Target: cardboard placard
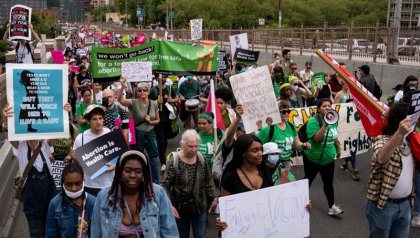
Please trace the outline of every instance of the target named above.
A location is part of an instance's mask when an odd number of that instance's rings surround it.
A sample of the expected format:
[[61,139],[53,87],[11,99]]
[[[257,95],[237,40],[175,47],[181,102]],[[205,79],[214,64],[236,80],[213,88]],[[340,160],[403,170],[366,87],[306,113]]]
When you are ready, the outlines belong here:
[[235,50],[234,59],[235,60],[240,64],[249,65],[254,65],[257,63],[259,56],[259,51],[253,51],[239,48]]
[[29,41],[31,40],[31,31],[29,27],[31,20],[32,8],[22,5],[14,5],[10,10],[10,23],[9,38],[10,40],[21,39]]
[[121,68],[122,76],[126,78],[127,82],[131,82],[152,81],[152,75],[153,77],[152,70],[152,62],[122,62],[121,64]]
[[202,25],[203,19],[192,19],[194,20],[190,20],[191,30],[191,39],[194,40],[198,40],[202,38]]

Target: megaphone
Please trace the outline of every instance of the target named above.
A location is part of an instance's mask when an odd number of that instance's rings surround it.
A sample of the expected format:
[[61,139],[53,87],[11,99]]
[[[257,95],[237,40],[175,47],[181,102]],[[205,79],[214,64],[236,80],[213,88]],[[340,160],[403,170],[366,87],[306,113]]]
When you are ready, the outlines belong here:
[[337,123],[339,119],[339,113],[338,115],[337,111],[331,109],[327,111],[326,111],[324,115],[324,119],[326,123],[326,124],[331,125]]

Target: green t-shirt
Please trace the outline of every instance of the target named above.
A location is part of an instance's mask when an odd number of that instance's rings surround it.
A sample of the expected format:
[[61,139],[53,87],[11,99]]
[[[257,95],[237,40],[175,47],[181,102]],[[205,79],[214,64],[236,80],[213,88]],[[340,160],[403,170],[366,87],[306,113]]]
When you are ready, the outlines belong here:
[[[198,133],[201,139],[198,150],[204,157],[211,171],[213,163],[214,147],[214,133],[208,134],[204,134],[201,132]],[[219,141],[221,140],[217,139],[217,145],[221,142]],[[224,135],[223,131],[222,133],[222,137]]]
[[[75,116],[82,116],[83,118],[83,114],[84,112],[90,104],[88,105],[86,105],[82,100],[76,107]],[[82,133],[87,130],[90,129],[90,125],[88,124],[79,124],[79,133]]]
[[268,142],[274,142],[277,144],[278,148],[282,150],[282,154],[280,156],[280,160],[283,161],[287,161],[291,159],[291,156],[293,151],[292,147],[293,145],[294,139],[297,135],[297,133],[296,128],[292,128],[293,124],[289,123],[286,122],[286,127],[284,130],[280,129],[278,125],[274,125],[274,132],[271,141],[268,141],[269,137],[269,134],[270,126],[265,127],[259,132],[258,136],[262,143],[264,144]]
[[[311,145],[311,150],[304,150],[304,154],[308,157],[309,160],[317,164],[323,165],[331,163],[334,159],[336,155],[336,151],[334,142],[338,134],[337,124],[327,126],[327,127],[321,141],[315,143],[312,138],[320,129],[318,120],[322,120],[321,124],[325,123],[323,118],[317,119],[313,116],[308,122],[306,129],[308,138]],[[328,132],[328,138],[325,143],[325,138]],[[324,149],[324,142],[326,147]],[[323,154],[321,152],[324,150]],[[322,157],[321,159],[321,153]]]

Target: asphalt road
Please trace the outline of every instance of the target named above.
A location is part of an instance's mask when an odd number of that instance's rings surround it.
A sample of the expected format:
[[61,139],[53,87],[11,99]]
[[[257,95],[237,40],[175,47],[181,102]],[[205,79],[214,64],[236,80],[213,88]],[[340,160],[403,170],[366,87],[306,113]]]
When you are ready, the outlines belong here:
[[[370,164],[370,153],[368,152],[357,157],[357,163],[359,170],[361,180],[358,182],[354,181],[349,173],[345,172],[340,169],[339,163],[336,162],[334,183],[336,204],[340,205],[345,212],[337,217],[332,217],[327,214],[328,208],[326,198],[323,192],[322,183],[319,174],[316,178],[310,190],[310,198],[313,204],[313,211],[310,217],[310,237],[317,238],[338,238],[342,237],[351,238],[368,237],[368,223],[364,214],[364,210],[363,206],[366,198],[366,187],[369,174]],[[17,231],[15,231],[13,237],[20,238],[24,238],[29,237],[27,227],[27,223],[23,213],[20,213],[17,225]],[[208,224],[208,238],[217,238],[217,231],[214,224],[217,215],[210,214]],[[180,136],[169,141],[167,153],[175,150],[179,145]],[[297,179],[304,178],[303,166],[295,166],[292,170]],[[411,227],[410,232],[410,238],[420,237],[420,229]]]

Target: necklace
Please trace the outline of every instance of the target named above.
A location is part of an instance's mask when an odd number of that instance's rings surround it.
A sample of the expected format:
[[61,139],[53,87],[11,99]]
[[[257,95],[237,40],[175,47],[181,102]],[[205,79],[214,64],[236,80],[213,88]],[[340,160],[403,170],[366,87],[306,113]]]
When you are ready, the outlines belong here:
[[240,170],[244,175],[247,181],[248,181],[252,188],[252,190],[256,190],[257,188],[253,185],[251,181],[241,167],[239,167]]

